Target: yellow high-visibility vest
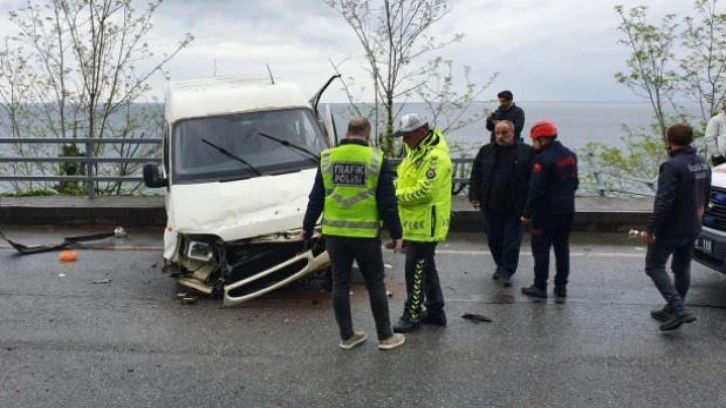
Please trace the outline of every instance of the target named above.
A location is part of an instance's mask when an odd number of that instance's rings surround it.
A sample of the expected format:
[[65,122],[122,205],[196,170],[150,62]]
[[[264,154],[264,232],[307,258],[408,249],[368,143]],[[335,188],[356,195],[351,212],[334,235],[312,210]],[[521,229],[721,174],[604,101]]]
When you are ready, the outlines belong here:
[[373,238],[378,237],[381,224],[376,198],[376,191],[383,160],[382,153],[372,147],[350,143],[323,151],[321,155],[321,170],[325,192],[324,207],[322,221],[322,234],[327,235],[346,237]]

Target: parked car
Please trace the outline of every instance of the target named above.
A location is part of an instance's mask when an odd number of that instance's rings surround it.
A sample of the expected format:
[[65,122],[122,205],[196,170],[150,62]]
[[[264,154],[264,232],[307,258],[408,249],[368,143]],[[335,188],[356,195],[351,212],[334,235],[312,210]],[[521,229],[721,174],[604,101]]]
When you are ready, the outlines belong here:
[[723,273],[726,273],[726,164],[713,168],[710,199],[705,212],[703,222],[703,228],[696,241],[695,245],[694,258],[697,262]]

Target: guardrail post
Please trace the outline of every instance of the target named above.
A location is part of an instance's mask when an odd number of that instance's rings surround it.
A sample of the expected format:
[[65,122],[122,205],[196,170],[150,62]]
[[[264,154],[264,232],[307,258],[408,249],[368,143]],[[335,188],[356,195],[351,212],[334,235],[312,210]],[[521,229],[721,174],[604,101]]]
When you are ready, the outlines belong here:
[[90,140],[85,143],[86,147],[86,153],[87,183],[87,194],[89,198],[95,197],[95,191],[94,180],[95,176],[94,171],[94,163],[90,160],[92,157],[92,144]]
[[590,165],[591,172],[593,175],[595,179],[596,187],[598,188],[599,196],[604,197],[605,195],[605,190],[603,185],[599,174],[593,162],[593,154],[589,153],[587,156],[589,167]]

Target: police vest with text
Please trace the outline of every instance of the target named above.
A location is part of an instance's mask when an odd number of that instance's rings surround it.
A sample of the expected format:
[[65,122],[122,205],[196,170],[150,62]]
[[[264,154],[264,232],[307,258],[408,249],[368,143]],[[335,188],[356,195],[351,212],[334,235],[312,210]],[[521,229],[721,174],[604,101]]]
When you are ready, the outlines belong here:
[[324,151],[321,155],[321,169],[325,191],[325,198],[322,223],[322,234],[345,237],[374,238],[378,236],[381,224],[376,199],[376,191],[382,164],[382,153],[370,147],[353,144],[346,144]]

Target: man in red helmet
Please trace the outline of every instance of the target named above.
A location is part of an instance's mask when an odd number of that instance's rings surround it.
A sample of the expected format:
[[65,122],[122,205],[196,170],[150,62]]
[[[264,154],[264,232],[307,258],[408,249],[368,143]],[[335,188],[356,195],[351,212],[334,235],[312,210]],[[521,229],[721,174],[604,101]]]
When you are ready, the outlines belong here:
[[534,259],[534,284],[522,289],[522,293],[529,296],[547,299],[547,283],[549,275],[549,262],[550,248],[554,247],[556,262],[556,269],[554,295],[561,300],[567,296],[566,286],[568,282],[569,268],[569,240],[575,209],[575,192],[579,185],[576,154],[557,141],[557,127],[552,121],[543,120],[534,123],[530,131],[532,146],[538,153],[534,161],[528,196],[521,220],[523,224],[531,224],[531,242]]

